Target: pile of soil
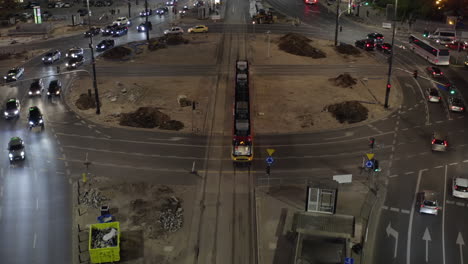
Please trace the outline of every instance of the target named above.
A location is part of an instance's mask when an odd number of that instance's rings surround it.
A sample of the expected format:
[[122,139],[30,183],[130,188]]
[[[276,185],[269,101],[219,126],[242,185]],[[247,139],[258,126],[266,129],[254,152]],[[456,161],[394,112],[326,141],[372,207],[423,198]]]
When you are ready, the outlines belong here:
[[165,48],[168,46],[158,38],[159,39],[150,39],[148,46],[148,50],[153,51],[160,49]]
[[92,108],[96,108],[95,96],[89,96],[88,94],[84,94],[84,93],[80,95],[80,97],[76,100],[75,104],[78,109],[83,110],[87,110]]
[[281,50],[295,55],[311,57],[315,59],[321,58],[325,58],[326,54],[322,51],[310,45],[311,40],[304,36],[300,34],[294,33],[289,33],[280,38],[278,46]]
[[336,86],[340,86],[344,88],[351,87],[357,83],[357,79],[353,78],[352,76],[347,73],[343,73],[345,74],[341,74],[335,78],[330,78],[329,81],[333,83]]
[[349,55],[360,55],[361,53],[361,51],[352,45],[344,43],[340,43],[339,45],[335,47],[335,48],[338,53]]
[[156,107],[139,107],[135,112],[125,113],[120,114],[120,125],[125,126],[145,128],[154,128],[158,127],[165,130],[174,130],[178,131],[184,128],[184,124],[179,121],[170,119],[169,115],[163,113]]
[[334,117],[341,123],[348,122],[348,124],[357,123],[366,120],[368,116],[368,109],[359,102],[357,101],[347,101],[345,102],[339,103],[327,106],[326,109],[333,114]]
[[167,45],[171,45],[188,44],[189,42],[189,40],[181,36],[183,35],[169,35],[165,36],[165,42]]
[[103,57],[107,59],[123,59],[131,54],[131,49],[127,48],[129,47],[117,46],[119,47],[115,47],[103,53],[102,56]]
[[153,128],[158,127],[164,123],[170,120],[170,117],[166,114],[160,112],[158,108],[154,107],[140,107],[134,112],[126,113],[122,113],[120,117],[120,125],[125,126],[135,127],[148,128]]

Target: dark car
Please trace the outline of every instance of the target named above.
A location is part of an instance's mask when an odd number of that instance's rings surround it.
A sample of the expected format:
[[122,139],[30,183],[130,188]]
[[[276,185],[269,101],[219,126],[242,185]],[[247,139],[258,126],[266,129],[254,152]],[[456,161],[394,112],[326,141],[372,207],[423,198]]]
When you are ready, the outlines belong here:
[[84,33],[84,36],[87,37],[94,36],[98,35],[101,31],[101,29],[97,27],[92,27]]
[[78,9],[77,12],[80,16],[86,16],[88,14],[88,10],[86,9]]
[[60,60],[61,56],[61,52],[57,50],[53,51],[46,53],[42,59],[43,63],[46,64],[50,64],[56,61]]
[[29,114],[28,119],[29,129],[33,129],[32,128],[37,126],[41,126],[41,129],[44,129],[44,122],[42,114],[40,110],[37,106],[33,106],[29,108]]
[[443,72],[440,69],[440,68],[434,66],[430,66],[426,68],[427,72],[434,78],[442,77],[443,76]]
[[96,1],[94,5],[96,7],[101,7],[106,6],[105,2],[103,1]]
[[119,26],[115,28],[112,32],[112,36],[114,37],[118,37],[124,35],[128,33],[128,27],[124,26]]
[[11,69],[10,69],[7,74],[4,78],[6,82],[12,82],[17,80],[22,76],[24,72],[24,68],[22,67],[16,67]]
[[48,8],[55,8],[55,3],[54,2],[50,2],[49,4],[48,2]]
[[40,4],[37,2],[28,2],[28,3],[24,5],[24,9],[32,9],[37,6],[38,7],[40,7]]
[[146,10],[148,11],[144,10],[139,13],[140,17],[143,17],[152,15],[152,10],[150,9]]
[[166,7],[162,7],[157,9],[156,9],[155,13],[159,15],[163,15],[167,13],[168,13],[168,8]]
[[48,90],[47,93],[48,97],[55,96],[59,96],[61,95],[61,91],[62,85],[60,81],[58,80],[52,80],[49,84]]
[[84,57],[81,55],[77,56],[79,57],[74,57],[69,59],[69,60],[66,64],[67,69],[75,69],[84,63]]
[[96,49],[98,52],[107,50],[108,49],[114,47],[115,43],[116,42],[112,39],[105,39],[101,41],[101,42],[97,44]]
[[464,112],[465,110],[465,106],[463,101],[461,98],[453,97],[452,96],[448,98],[448,107],[450,111],[455,112]]
[[152,24],[149,20],[146,24],[146,22],[141,23],[138,27],[137,25],[137,31],[140,32],[146,32],[146,30],[152,30]]
[[375,45],[373,40],[365,39],[363,40],[358,40],[355,42],[355,46],[357,47],[365,50],[370,51],[374,50]]
[[28,91],[29,96],[35,96],[39,95],[40,97],[42,90],[43,92],[43,83],[42,79],[34,79],[30,86],[29,93]]
[[109,25],[107,26],[103,29],[101,31],[103,36],[108,36],[112,35],[112,31],[113,31],[119,26],[115,25]]
[[367,39],[371,39],[374,40],[375,43],[383,43],[384,41],[384,36],[382,34],[378,33],[373,32],[375,33],[371,33],[367,35]]
[[25,148],[23,140],[19,137],[12,137],[9,142],[8,145],[9,159],[10,163],[12,163],[17,160],[24,160],[25,158]]
[[4,115],[6,119],[14,118],[15,117],[19,117],[20,112],[20,108],[21,108],[19,100],[15,98],[12,98],[8,100],[5,107]]
[[386,54],[391,54],[392,50],[392,45],[388,43],[378,43],[377,42],[376,47],[377,50],[382,52]]

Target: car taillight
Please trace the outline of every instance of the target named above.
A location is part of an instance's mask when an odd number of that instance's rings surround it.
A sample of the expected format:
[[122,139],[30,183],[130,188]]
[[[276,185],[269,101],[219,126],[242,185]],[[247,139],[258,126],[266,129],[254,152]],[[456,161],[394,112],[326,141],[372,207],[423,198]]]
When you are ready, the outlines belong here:
[[421,204],[420,207],[423,208],[424,206],[424,204]]
[[433,74],[435,74],[437,73],[433,71]]
[[460,108],[462,112],[464,109],[463,107]]
[[447,141],[444,141],[444,146],[448,147],[447,146],[448,144],[447,145]]
[[454,189],[457,190],[458,188],[457,184],[456,186],[455,184]]
[[435,139],[433,139],[432,142],[432,144],[435,144]]
[[371,44],[366,44],[366,47],[369,47],[370,45]]

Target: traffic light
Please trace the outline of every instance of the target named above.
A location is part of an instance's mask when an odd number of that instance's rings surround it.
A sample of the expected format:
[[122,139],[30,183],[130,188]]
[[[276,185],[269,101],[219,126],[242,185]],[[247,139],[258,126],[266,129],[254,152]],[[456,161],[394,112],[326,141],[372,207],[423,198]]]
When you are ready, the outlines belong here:
[[416,80],[418,76],[418,70],[414,70],[413,75],[413,76]]
[[449,87],[449,91],[451,95],[454,95],[456,93],[455,89],[454,89],[451,87]]
[[429,31],[425,30],[423,33],[423,37],[428,37],[429,33]]
[[378,160],[374,160],[374,164],[373,168],[375,172],[378,172],[382,170],[379,168],[379,161]]
[[375,138],[371,137],[370,139],[369,137],[369,147],[373,149],[374,147],[375,142]]
[[387,86],[387,89],[391,89],[391,84],[387,84],[386,88]]
[[368,6],[369,4],[369,2],[367,1],[363,3],[365,4],[363,5]]

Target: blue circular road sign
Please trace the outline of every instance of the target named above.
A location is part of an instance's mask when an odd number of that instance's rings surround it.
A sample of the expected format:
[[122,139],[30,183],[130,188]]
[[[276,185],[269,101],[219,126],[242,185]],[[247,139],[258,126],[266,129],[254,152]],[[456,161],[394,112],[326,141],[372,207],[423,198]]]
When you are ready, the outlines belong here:
[[369,160],[367,162],[366,160],[365,166],[368,168],[372,168],[374,164],[373,161]]
[[266,163],[271,164],[275,161],[274,160],[273,157],[269,156],[266,158]]

